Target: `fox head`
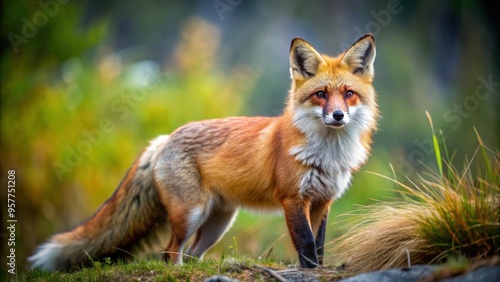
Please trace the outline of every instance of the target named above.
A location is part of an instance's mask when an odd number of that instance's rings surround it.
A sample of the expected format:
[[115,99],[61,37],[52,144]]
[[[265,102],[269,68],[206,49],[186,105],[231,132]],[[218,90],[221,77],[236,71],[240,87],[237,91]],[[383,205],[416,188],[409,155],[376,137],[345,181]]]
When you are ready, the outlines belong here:
[[375,91],[372,85],[374,74],[373,64],[376,54],[374,38],[371,34],[367,34],[354,43],[348,50],[336,57],[330,57],[319,53],[307,42],[300,38],[292,39],[290,53],[290,69],[292,80],[292,86],[288,103],[288,107],[292,107],[294,124],[302,131],[309,132],[312,127],[317,127],[321,130],[334,131],[353,131],[361,132],[375,128],[375,124],[378,110],[375,100]]

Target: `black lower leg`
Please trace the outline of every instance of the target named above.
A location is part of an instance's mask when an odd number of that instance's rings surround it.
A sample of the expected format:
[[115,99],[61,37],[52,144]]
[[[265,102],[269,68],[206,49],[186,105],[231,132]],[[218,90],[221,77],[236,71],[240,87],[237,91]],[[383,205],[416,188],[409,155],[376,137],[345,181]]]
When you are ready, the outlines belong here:
[[325,215],[319,227],[317,235],[315,241],[318,259],[319,265],[323,265],[324,250],[324,246],[326,229],[327,219],[327,215]]

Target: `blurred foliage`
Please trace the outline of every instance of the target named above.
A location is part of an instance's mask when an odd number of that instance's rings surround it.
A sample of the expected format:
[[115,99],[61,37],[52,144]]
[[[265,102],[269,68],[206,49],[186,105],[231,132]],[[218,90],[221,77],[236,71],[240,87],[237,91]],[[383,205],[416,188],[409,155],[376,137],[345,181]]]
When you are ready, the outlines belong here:
[[[17,169],[18,255],[21,269],[25,256],[51,234],[77,224],[92,214],[103,201],[110,196],[129,166],[151,139],[160,134],[167,134],[186,122],[235,115],[280,115],[289,85],[288,50],[291,38],[299,36],[309,41],[322,53],[336,55],[366,32],[373,32],[377,42],[376,76],[375,83],[383,116],[374,141],[373,153],[367,165],[354,176],[351,190],[333,206],[330,221],[339,223],[328,228],[328,239],[338,236],[345,217],[337,217],[357,205],[393,195],[393,185],[365,172],[372,171],[386,175],[391,174],[390,162],[398,178],[413,177],[426,166],[436,166],[424,111],[430,111],[436,130],[445,129],[448,148],[456,148],[459,157],[471,154],[475,147],[463,137],[475,125],[486,144],[500,145],[498,110],[499,106],[498,85],[500,78],[498,23],[493,1],[444,1],[426,2],[404,1],[319,1],[307,5],[300,1],[222,1],[226,6],[215,6],[213,1],[82,1],[65,4],[47,0],[39,2],[2,2],[1,105],[1,176],[3,182],[6,169]],[[235,225],[211,253],[216,257],[237,243],[240,252],[256,257],[268,254],[279,259],[296,260],[282,216],[263,215],[253,212],[241,212]],[[480,99],[475,91],[482,85],[487,90]],[[13,44],[13,33],[25,39]],[[453,162],[460,164],[464,160],[457,157]],[[486,88],[484,80],[494,81]]]

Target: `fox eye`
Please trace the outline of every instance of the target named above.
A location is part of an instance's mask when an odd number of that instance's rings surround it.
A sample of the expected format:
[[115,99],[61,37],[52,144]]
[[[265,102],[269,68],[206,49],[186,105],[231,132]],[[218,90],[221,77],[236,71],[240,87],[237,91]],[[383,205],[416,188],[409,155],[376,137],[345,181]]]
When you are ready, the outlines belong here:
[[354,94],[354,92],[350,90],[348,90],[347,92],[346,90],[345,97],[345,98],[349,98],[353,96]]
[[319,91],[314,94],[319,98],[324,99],[326,99],[326,93],[323,91]]

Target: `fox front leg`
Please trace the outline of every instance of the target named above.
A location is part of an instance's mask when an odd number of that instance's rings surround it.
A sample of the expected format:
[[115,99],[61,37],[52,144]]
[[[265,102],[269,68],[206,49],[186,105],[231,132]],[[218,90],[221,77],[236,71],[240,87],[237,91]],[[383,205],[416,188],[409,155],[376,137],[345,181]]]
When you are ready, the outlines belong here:
[[282,202],[286,219],[287,226],[294,245],[299,257],[299,261],[302,268],[314,268],[319,265],[314,234],[311,228],[309,220],[310,203],[294,199],[284,199]]
[[323,265],[324,247],[326,228],[330,206],[333,200],[328,200],[330,201],[312,203],[311,207],[310,220],[312,229],[315,235],[315,241],[317,252],[319,265]]

